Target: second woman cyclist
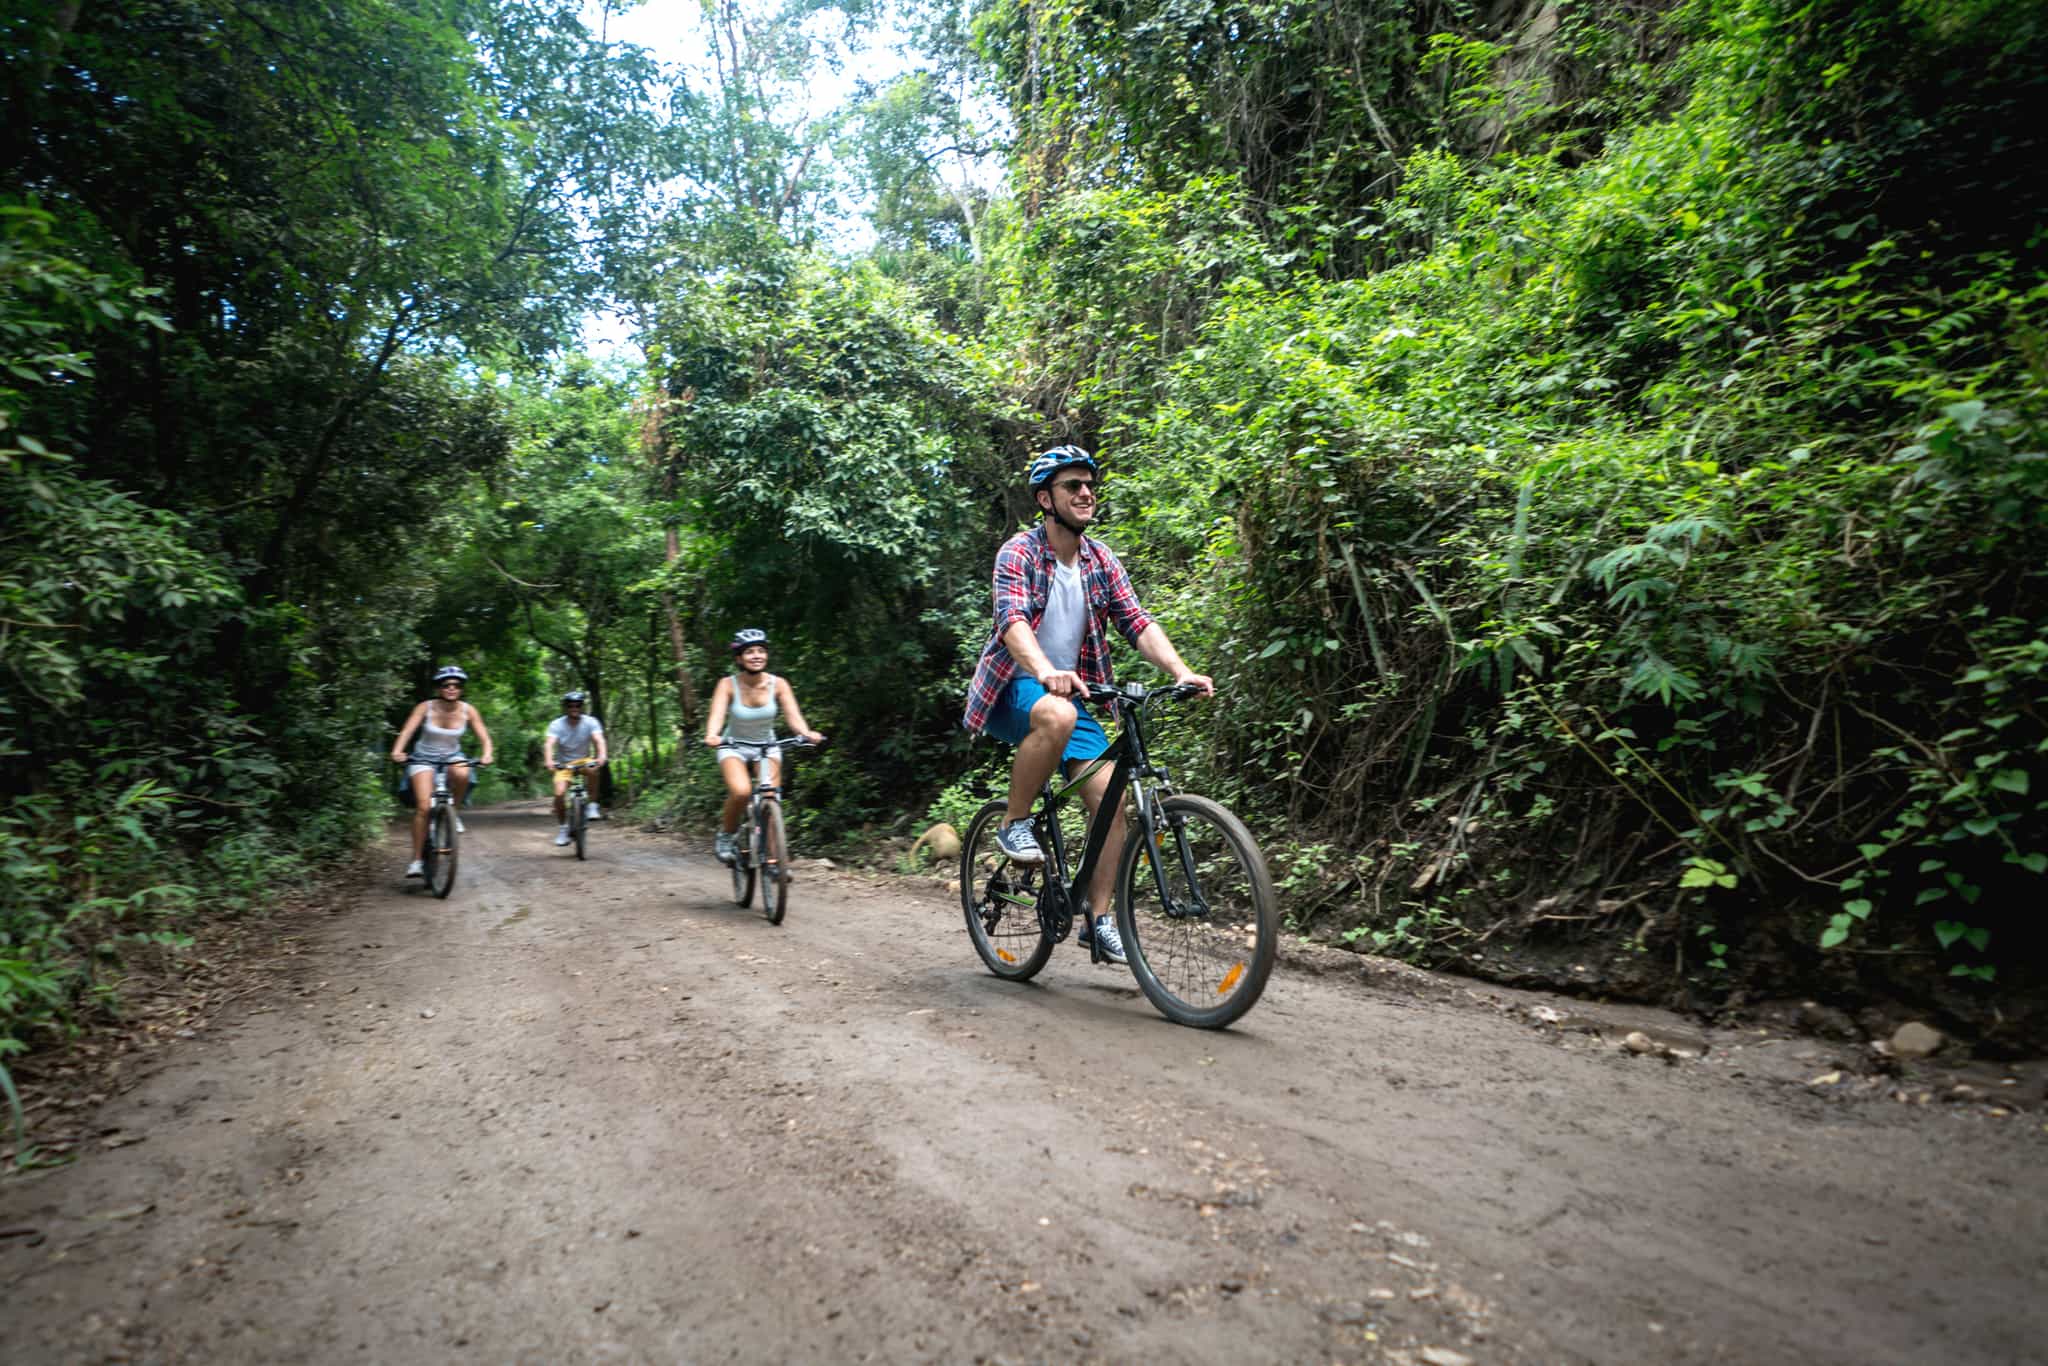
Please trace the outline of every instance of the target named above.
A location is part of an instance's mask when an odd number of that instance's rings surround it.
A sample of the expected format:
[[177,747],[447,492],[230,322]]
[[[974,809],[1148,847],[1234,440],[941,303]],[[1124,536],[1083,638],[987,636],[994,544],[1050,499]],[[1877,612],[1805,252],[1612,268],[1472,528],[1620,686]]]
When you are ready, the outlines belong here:
[[714,689],[703,742],[716,751],[727,793],[722,812],[722,828],[716,839],[716,855],[721,862],[730,862],[735,855],[734,835],[747,809],[754,788],[748,765],[760,764],[763,782],[775,783],[778,778],[780,750],[772,744],[778,710],[786,715],[790,729],[814,745],[825,738],[808,727],[787,680],[766,673],[768,654],[766,633],[749,627],[736,632],[729,644],[739,671],[720,679]]
[[[407,763],[406,774],[414,796],[413,831],[413,858],[406,871],[407,878],[423,877],[423,853],[433,792],[433,765],[422,760],[461,760],[463,735],[473,727],[484,748],[478,762],[486,766],[493,761],[493,743],[479,711],[462,699],[467,677],[462,668],[448,664],[434,674],[435,697],[416,705],[401,731],[390,754],[393,763]],[[458,812],[470,783],[470,769],[466,761],[449,766],[450,791]],[[417,730],[419,738],[408,759],[408,745]],[[462,829],[459,814],[456,828]]]

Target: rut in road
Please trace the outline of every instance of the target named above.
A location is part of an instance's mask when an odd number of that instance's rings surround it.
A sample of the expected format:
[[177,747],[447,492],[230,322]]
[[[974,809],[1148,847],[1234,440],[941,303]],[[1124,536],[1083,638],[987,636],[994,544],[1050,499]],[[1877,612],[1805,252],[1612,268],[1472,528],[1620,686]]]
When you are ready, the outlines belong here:
[[1124,975],[1064,945],[1038,983],[1017,987],[979,970],[950,896],[804,867],[782,927],[731,905],[726,872],[693,842],[596,825],[583,864],[554,848],[542,805],[472,813],[455,895],[441,903],[380,877],[340,913],[305,920],[296,989],[222,1020],[101,1111],[99,1128],[145,1140],[0,1187],[0,1254],[10,1338],[35,1359],[733,1361],[2020,1361],[2041,1341],[2040,1117],[1843,1105],[1764,1074],[1761,1049],[1672,1066],[1539,1030],[1460,988],[1418,994],[1282,967],[1252,1015],[1221,1035],[1163,1022]]

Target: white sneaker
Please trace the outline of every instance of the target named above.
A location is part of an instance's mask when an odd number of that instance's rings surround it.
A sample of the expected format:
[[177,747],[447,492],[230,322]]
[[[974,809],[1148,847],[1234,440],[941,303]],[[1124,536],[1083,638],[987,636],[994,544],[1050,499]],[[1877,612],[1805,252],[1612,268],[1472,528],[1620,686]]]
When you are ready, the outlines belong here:
[[409,863],[405,875],[408,879],[424,877],[423,860],[415,859]]
[[586,818],[593,821],[603,819],[598,802],[592,801],[586,805]]
[[571,842],[571,834],[568,826],[564,824],[558,828],[558,833],[553,842],[557,846],[568,846]]
[[455,817],[455,822],[454,827],[457,834],[462,834],[466,833],[466,827],[458,813]]
[[736,858],[736,842],[734,833],[719,832],[715,840],[715,856],[719,861],[730,864]]

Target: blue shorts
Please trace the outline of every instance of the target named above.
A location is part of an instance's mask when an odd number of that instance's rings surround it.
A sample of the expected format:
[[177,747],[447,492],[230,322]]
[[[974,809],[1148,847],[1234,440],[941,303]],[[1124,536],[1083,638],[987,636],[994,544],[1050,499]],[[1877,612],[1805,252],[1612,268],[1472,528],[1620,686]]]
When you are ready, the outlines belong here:
[[[1013,745],[1021,744],[1030,732],[1029,713],[1036,702],[1048,693],[1036,679],[1019,677],[1010,682],[1000,694],[985,723],[984,733]],[[1106,734],[1081,700],[1070,698],[1077,710],[1076,723],[1062,755],[1062,760],[1086,762],[1101,757],[1110,747]]]

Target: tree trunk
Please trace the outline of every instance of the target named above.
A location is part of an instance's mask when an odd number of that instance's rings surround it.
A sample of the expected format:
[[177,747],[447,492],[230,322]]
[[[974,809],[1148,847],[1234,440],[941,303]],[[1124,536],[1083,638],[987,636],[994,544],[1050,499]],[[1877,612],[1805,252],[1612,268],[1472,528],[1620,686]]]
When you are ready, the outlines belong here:
[[648,739],[652,752],[652,766],[649,772],[659,772],[662,763],[659,736],[658,706],[660,669],[659,654],[659,629],[655,614],[650,610],[647,661],[647,689]]
[[[685,731],[693,724],[697,709],[696,693],[687,663],[687,642],[672,590],[664,589],[660,595],[661,607],[667,621],[680,724]],[[671,448],[661,421],[669,402],[660,399],[651,405],[642,430],[643,448],[660,471],[659,484],[662,499],[672,504],[675,497],[681,455]],[[672,523],[665,528],[665,563],[672,568],[680,558],[680,539],[678,530]],[[694,398],[694,389],[686,388],[676,403],[685,404]]]

